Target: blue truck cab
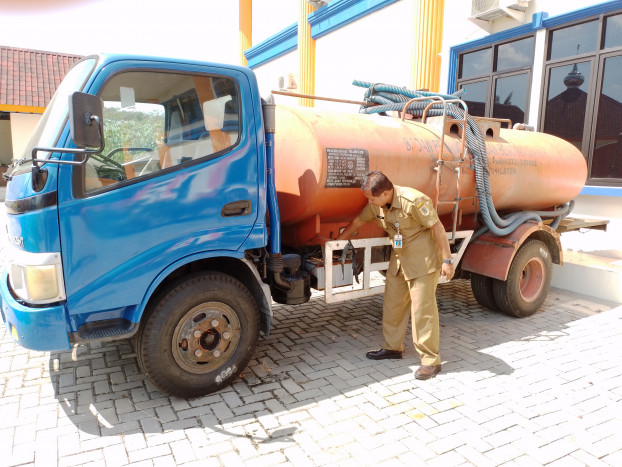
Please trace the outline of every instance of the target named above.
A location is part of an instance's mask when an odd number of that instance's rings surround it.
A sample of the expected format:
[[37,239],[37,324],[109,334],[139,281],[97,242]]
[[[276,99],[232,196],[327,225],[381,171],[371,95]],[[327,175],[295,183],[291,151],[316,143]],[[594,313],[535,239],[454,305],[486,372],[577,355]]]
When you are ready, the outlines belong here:
[[2,318],[14,339],[27,348],[46,351],[67,349],[81,343],[133,337],[141,368],[158,389],[182,397],[195,397],[217,390],[237,376],[252,356],[260,330],[269,333],[272,300],[290,304],[306,303],[310,296],[308,275],[301,270],[298,255],[281,255],[278,210],[274,180],[274,120],[270,105],[261,100],[253,71],[243,67],[135,56],[102,55],[83,58],[67,74],[33,134],[22,158],[14,162],[8,173],[6,200],[8,237],[7,266],[0,279]]

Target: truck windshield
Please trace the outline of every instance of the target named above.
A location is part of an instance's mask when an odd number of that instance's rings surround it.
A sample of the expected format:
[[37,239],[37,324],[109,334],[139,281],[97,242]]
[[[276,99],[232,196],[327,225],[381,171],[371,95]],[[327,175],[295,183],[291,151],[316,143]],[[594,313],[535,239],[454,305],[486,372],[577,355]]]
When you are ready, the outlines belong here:
[[[32,149],[36,147],[55,147],[61,131],[64,127],[68,117],[69,96],[77,91],[81,91],[83,86],[92,71],[93,71],[96,61],[93,57],[79,62],[68,72],[56,91],[25,147],[22,159],[29,160],[31,157]],[[50,153],[39,152],[36,158],[48,158]]]

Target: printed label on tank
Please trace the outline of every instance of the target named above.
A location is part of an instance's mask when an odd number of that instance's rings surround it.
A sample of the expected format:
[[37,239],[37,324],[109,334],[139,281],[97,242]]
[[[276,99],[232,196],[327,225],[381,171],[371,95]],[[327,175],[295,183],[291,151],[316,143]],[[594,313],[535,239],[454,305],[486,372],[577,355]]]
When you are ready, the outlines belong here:
[[327,158],[327,176],[325,186],[327,188],[349,188],[351,187],[360,188],[362,180],[365,174],[369,172],[369,155],[367,150],[363,149],[354,149],[326,148]]

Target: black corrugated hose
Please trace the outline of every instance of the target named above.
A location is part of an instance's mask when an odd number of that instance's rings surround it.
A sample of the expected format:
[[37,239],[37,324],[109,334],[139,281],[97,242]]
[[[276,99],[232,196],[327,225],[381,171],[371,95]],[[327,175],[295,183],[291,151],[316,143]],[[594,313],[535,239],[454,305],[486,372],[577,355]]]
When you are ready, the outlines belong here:
[[[533,220],[541,223],[542,217],[555,218],[549,227],[556,229],[562,219],[568,215],[574,206],[574,202],[569,203],[554,211],[523,211],[507,214],[502,218],[497,212],[494,206],[491,194],[485,142],[479,126],[471,116],[467,114],[466,140],[468,149],[474,157],[477,193],[480,209],[485,226],[474,234],[473,239],[489,230],[497,236],[505,236],[527,221]],[[382,113],[390,111],[403,111],[405,103],[411,99],[438,96],[445,100],[457,99],[462,95],[463,90],[451,95],[411,90],[396,86],[376,83],[376,84],[355,80],[353,84],[360,87],[367,88],[364,97],[368,105],[361,108],[360,113]],[[416,118],[422,117],[424,109],[429,105],[432,99],[415,101],[409,105],[407,110]],[[464,109],[457,105],[448,102],[445,106],[446,114],[457,120],[464,120]],[[442,116],[444,104],[439,102],[432,105],[426,114],[429,116]]]

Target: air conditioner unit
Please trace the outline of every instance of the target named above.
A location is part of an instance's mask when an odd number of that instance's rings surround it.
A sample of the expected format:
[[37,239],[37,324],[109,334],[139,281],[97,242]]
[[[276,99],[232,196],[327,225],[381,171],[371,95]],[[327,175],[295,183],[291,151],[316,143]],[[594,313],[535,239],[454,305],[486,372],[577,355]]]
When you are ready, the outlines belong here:
[[288,73],[278,77],[278,83],[277,83],[279,91],[291,91],[297,89],[297,84],[296,77],[294,73]]
[[524,14],[529,4],[529,0],[472,0],[472,7],[471,18],[486,21],[492,21],[498,18],[508,16],[520,21],[524,20]]
[[508,17],[522,24],[525,24],[525,12],[529,4],[530,0],[472,0],[472,11],[469,20],[487,31],[491,32],[491,23],[500,18]]

